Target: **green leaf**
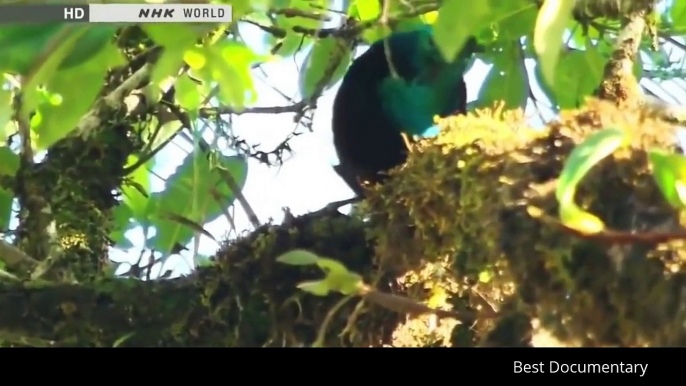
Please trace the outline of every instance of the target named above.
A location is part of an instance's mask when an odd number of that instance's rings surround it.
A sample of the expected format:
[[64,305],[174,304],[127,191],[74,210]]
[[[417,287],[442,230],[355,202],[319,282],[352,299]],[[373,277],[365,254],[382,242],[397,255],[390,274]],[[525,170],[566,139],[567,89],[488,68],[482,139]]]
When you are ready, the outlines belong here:
[[677,209],[682,209],[686,208],[686,157],[679,154],[671,154],[659,149],[654,149],[649,151],[649,160],[653,170],[653,176],[660,190],[670,205]]
[[36,145],[38,150],[45,149],[72,131],[81,118],[89,109],[100,92],[104,76],[108,69],[124,64],[123,57],[115,45],[108,44],[89,60],[75,67],[58,71],[47,84],[47,88],[50,92],[61,96],[61,104],[46,103],[39,105],[38,110],[41,117],[41,122],[32,127],[38,136]]
[[297,286],[300,289],[306,292],[313,294],[317,296],[327,296],[330,290],[328,283],[324,280],[317,281],[311,281],[299,283]]
[[133,244],[131,242],[124,234],[136,225],[131,219],[133,215],[131,208],[125,203],[121,202],[113,210],[113,225],[109,237],[115,244],[115,247],[123,249],[133,248]]
[[554,84],[555,78],[555,71],[562,46],[562,39],[564,31],[572,17],[572,11],[576,0],[545,0],[539,11],[534,32],[534,47],[536,52],[539,57],[539,64],[544,80],[550,84]]
[[603,221],[596,216],[583,210],[574,203],[569,203],[563,206],[560,206],[560,218],[563,224],[568,227],[587,234],[592,234],[600,232],[606,227]]
[[348,273],[347,268],[341,263],[335,260],[330,259],[326,258],[318,258],[317,265],[329,275],[340,275]]
[[[133,218],[142,224],[147,224],[149,213],[149,196],[151,187],[150,178],[150,170],[154,169],[155,161],[154,156],[142,166],[137,168],[126,177],[131,180],[122,185],[123,202],[131,209]],[[137,163],[140,159],[135,155],[130,155],[126,166],[131,166]]]
[[675,0],[672,4],[669,12],[672,22],[673,28],[682,30],[686,29],[686,1],[680,0]]
[[14,177],[19,167],[20,162],[19,160],[19,156],[15,153],[7,146],[0,146],[0,176],[5,176]]
[[327,83],[325,89],[338,82],[344,75],[352,59],[352,53],[349,47],[344,40],[333,37],[326,37],[317,41],[305,59],[303,68],[300,73],[300,92],[304,99],[312,96],[318,83],[321,81],[330,65],[331,60],[335,58],[341,58],[338,66]]
[[361,21],[373,20],[380,17],[382,11],[380,2],[375,0],[354,0],[353,4]]
[[187,111],[192,112],[196,112],[202,102],[202,98],[200,94],[200,88],[198,84],[185,75],[178,79],[175,85],[175,91],[176,89],[175,97],[181,107]]
[[174,120],[167,122],[158,128],[159,123],[156,118],[153,118],[149,125],[146,125],[143,129],[146,135],[150,135],[155,134],[154,138],[149,138],[150,141],[145,144],[151,149],[156,149],[164,144],[167,140],[178,132],[184,126],[179,120]]
[[73,48],[60,64],[58,69],[68,69],[79,65],[88,61],[97,55],[103,48],[113,45],[113,39],[118,27],[105,25],[84,25],[85,31],[79,38]]
[[6,72],[25,75],[30,69],[33,64],[35,58],[49,40],[51,36],[62,28],[63,23],[45,23],[36,25],[10,25],[0,27],[0,45],[3,49],[3,55],[0,56],[0,72]]
[[122,336],[116,340],[113,344],[113,348],[115,348],[119,347],[126,341],[132,337],[136,332],[134,331],[132,332],[131,332]]
[[593,166],[612,153],[619,147],[628,140],[628,136],[621,130],[615,129],[604,129],[589,136],[582,143],[575,147],[566,161],[557,183],[556,195],[560,208],[560,218],[565,225],[586,232],[595,232],[601,230],[605,226],[598,218],[580,209],[574,202],[577,186],[582,179]]
[[[587,96],[592,95],[602,79],[603,70],[606,60],[594,46],[589,46],[586,51],[573,51],[565,54],[560,61],[555,76],[555,82],[552,89],[554,90],[553,96],[556,103],[561,108],[575,108],[583,104]],[[549,90],[545,82],[538,78],[541,85],[545,90]],[[538,65],[536,73],[537,77],[541,75]]]
[[439,10],[438,18],[434,25],[434,40],[439,50],[447,61],[452,62],[465,44],[468,38],[485,25],[491,13],[491,6],[487,0],[474,1],[452,0],[445,0]]
[[497,15],[500,17],[494,18],[498,21],[494,23],[494,27],[497,32],[498,40],[511,42],[524,36],[528,36],[533,32],[538,10],[535,3],[528,0],[511,0],[491,3],[494,7],[498,6]]
[[208,63],[206,52],[203,48],[198,47],[194,47],[184,52],[183,59],[188,65],[192,70],[204,70]]
[[[181,217],[198,224],[203,224],[214,220],[222,213],[222,209],[229,206],[233,203],[235,196],[226,185],[216,167],[224,168],[231,174],[241,188],[245,183],[247,175],[247,163],[244,157],[236,156],[219,156],[218,166],[214,167],[208,159],[207,154],[200,154],[196,157],[191,154],[186,157],[184,161],[168,179],[165,191],[151,194],[152,225],[156,227],[158,233],[151,239],[151,247],[165,254],[173,252],[175,244],[186,245],[194,235],[194,230],[171,219],[170,215]],[[223,200],[219,205],[215,200],[212,193],[213,188],[222,196]]]
[[311,265],[316,264],[319,259],[317,255],[305,250],[298,249],[296,250],[290,251],[281,255],[277,259],[277,261],[285,264],[298,266],[305,265]]
[[[4,129],[8,124],[11,121],[13,112],[12,105],[12,101],[13,95],[12,91],[8,90],[0,89],[0,129]],[[0,133],[0,140],[4,141],[6,139],[1,135],[5,133]]]
[[[207,32],[206,28],[198,28],[197,26],[184,24],[145,24],[142,28],[151,39],[164,48],[161,56],[156,63],[151,75],[151,83],[158,86],[162,86],[164,81],[169,77],[176,77],[183,63],[184,53],[195,46],[198,38]],[[156,100],[159,95],[154,95]],[[156,93],[160,90],[155,89]]]
[[87,30],[77,28],[73,25],[66,25],[60,29],[57,33],[52,36],[29,69],[22,80],[22,110],[21,114],[26,117],[35,110],[39,102],[43,90],[39,90],[39,86],[48,82],[53,75],[59,65],[65,57],[72,49],[77,41]]
[[213,80],[219,83],[220,87],[218,98],[222,103],[230,106],[239,111],[245,108],[245,104],[254,103],[257,97],[251,72],[251,65],[263,57],[256,54],[244,44],[232,41],[224,41],[214,46],[208,48],[207,55],[209,68],[203,68],[203,80],[208,81]]
[[[55,65],[60,69],[68,69],[87,61],[99,53],[99,49],[106,46],[112,38],[117,28],[113,26],[99,25],[73,25],[61,23],[46,23],[35,25],[7,26],[0,27],[0,44],[3,48],[3,54],[0,60],[0,72],[9,72],[25,75],[31,70],[39,56],[46,48],[51,39],[55,37],[64,27],[80,34],[75,43]],[[66,41],[61,41],[63,46]]]
[[[0,147],[0,177],[14,177],[19,167],[19,156],[8,147]],[[12,217],[12,207],[14,200],[14,195],[11,190],[0,187],[0,230],[8,230]]]
[[324,280],[327,284],[330,290],[339,292],[348,295],[356,293],[359,290],[362,279],[360,275],[350,271],[341,263],[335,260],[324,258],[319,258],[317,261],[317,265],[326,272],[326,277]]
[[505,102],[508,109],[512,109],[524,107],[528,98],[528,87],[526,70],[520,49],[519,42],[515,41],[508,44],[503,51],[498,54],[480,90],[477,100],[477,105],[481,107],[492,107],[495,101],[502,100]]

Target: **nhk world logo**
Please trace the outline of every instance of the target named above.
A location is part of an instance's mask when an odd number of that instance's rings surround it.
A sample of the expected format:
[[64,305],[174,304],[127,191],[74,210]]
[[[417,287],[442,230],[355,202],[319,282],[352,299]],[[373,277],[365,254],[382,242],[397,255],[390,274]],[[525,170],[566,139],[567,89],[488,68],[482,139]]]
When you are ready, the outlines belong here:
[[176,4],[171,5],[169,4],[160,5],[152,4],[107,4],[97,5],[93,4],[89,6],[89,22],[96,22],[197,22],[211,22],[215,23],[230,22],[232,18],[231,6],[224,5]]

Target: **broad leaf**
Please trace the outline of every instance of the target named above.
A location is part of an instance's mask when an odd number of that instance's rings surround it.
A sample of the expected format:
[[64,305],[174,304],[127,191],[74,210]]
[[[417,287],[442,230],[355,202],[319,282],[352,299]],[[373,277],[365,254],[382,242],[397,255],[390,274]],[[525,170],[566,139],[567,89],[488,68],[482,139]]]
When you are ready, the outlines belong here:
[[105,74],[109,68],[115,67],[124,63],[123,58],[117,47],[112,44],[108,44],[87,61],[71,68],[58,71],[47,84],[47,89],[52,93],[60,95],[61,103],[57,104],[46,103],[38,107],[41,118],[41,122],[33,127],[38,136],[37,143],[38,149],[44,149],[51,145],[71,132],[84,114],[90,109],[101,89]]
[[524,108],[528,97],[528,89],[526,69],[524,65],[524,59],[521,54],[519,42],[515,41],[508,44],[504,51],[497,56],[479,92],[478,102],[478,106],[485,107],[492,107],[495,101],[504,100],[508,109]]
[[479,1],[445,0],[439,10],[438,20],[434,23],[434,39],[440,52],[446,60],[452,62],[465,44],[468,38],[485,25],[491,13],[491,6],[489,1],[483,0]]

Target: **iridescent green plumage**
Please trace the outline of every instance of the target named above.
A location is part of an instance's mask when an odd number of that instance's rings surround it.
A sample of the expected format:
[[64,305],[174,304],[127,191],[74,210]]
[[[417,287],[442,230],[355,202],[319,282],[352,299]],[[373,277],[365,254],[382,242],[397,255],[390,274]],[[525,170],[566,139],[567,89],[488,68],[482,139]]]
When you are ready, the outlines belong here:
[[[463,74],[474,47],[471,41],[456,61],[449,63],[445,62],[433,42],[431,29],[429,27],[409,32],[394,33],[384,41],[376,42],[362,55],[353,62],[345,76],[334,101],[333,118],[334,143],[341,163],[336,169],[358,196],[363,194],[358,180],[380,182],[383,173],[405,162],[407,155],[407,149],[401,134],[425,136],[438,132],[434,126],[434,117],[464,112],[466,108],[466,86],[463,79]],[[389,68],[389,60],[392,64],[396,77]],[[385,55],[390,51],[390,59]]]
[[[405,74],[401,77],[388,76],[381,83],[379,90],[382,99],[384,111],[396,122],[405,134],[420,136],[426,136],[429,129],[433,127],[435,115],[443,116],[461,110],[466,98],[459,86],[463,83],[463,77],[467,64],[467,60],[471,55],[473,48],[473,41],[469,45],[455,61],[447,64],[433,43],[431,27],[425,28],[406,33],[393,34],[390,38],[390,46],[394,50],[401,45],[410,45],[414,47],[408,57],[400,60],[409,59],[411,70],[409,76]],[[399,49],[402,53],[406,49]]]

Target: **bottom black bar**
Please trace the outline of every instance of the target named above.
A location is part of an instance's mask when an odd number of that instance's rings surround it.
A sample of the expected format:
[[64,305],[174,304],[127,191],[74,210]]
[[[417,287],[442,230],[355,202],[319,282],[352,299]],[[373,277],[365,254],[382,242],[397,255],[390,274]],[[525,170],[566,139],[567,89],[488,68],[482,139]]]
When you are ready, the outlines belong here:
[[[639,349],[617,348],[526,348],[410,349],[379,348],[375,349],[294,348],[274,349],[242,348],[228,349],[202,349],[196,348],[151,350],[131,348],[111,349],[8,349],[0,351],[4,366],[9,367],[14,359],[18,364],[27,360],[41,363],[41,371],[46,372],[53,365],[58,372],[64,365],[59,359],[76,362],[81,367],[100,366],[104,363],[140,363],[150,369],[157,361],[161,367],[173,363],[182,363],[187,370],[203,368],[210,372],[228,368],[234,378],[244,372],[246,377],[260,377],[272,375],[307,377],[321,380],[321,376],[335,379],[350,379],[357,374],[361,379],[370,380],[376,375],[387,381],[394,379],[412,382],[412,377],[429,382],[465,382],[467,377],[483,381],[496,378],[517,378],[616,377],[657,380],[666,377],[679,377],[684,367],[683,355],[686,351],[679,348],[643,348]],[[54,357],[43,361],[39,356]]]

